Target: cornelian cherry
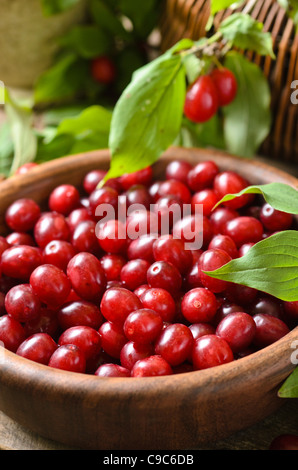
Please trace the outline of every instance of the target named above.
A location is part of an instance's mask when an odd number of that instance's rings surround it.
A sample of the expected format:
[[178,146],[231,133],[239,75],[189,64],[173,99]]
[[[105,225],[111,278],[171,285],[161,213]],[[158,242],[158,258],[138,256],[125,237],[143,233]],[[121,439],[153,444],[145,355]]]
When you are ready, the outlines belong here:
[[216,87],[212,79],[209,75],[201,75],[195,82],[191,84],[187,91],[186,96],[184,107],[184,112],[186,117],[192,121],[198,123],[202,123],[207,121],[215,115],[218,109],[219,103],[218,95]]

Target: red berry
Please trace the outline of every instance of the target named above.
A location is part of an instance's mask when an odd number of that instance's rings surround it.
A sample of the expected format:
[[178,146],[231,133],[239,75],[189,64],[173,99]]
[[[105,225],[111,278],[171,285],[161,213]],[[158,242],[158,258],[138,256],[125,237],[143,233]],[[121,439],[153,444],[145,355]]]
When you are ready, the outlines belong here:
[[138,184],[141,184],[148,187],[151,183],[152,182],[153,172],[152,167],[148,166],[140,170],[130,173],[124,173],[120,178],[120,182],[122,186],[123,190],[127,190],[131,187]]
[[40,217],[36,224],[34,228],[34,237],[36,242],[39,247],[44,248],[50,241],[57,240],[62,240],[69,241],[70,234],[70,230],[64,215],[54,212],[47,212]]
[[283,434],[278,436],[273,439],[270,445],[269,450],[298,450],[298,435],[290,434]]
[[74,326],[67,329],[62,333],[58,340],[58,344],[59,346],[68,344],[72,344],[78,347],[84,354],[86,361],[93,358],[97,356],[97,355],[101,349],[101,337],[98,331],[93,328],[89,326],[83,325],[77,325],[79,326]]
[[24,340],[19,346],[16,352],[16,354],[25,358],[42,364],[47,365],[49,361],[51,356],[57,348],[57,344],[56,343],[51,336],[46,333],[36,333],[29,337]]
[[204,273],[208,271],[213,271],[221,267],[226,264],[232,259],[230,255],[225,251],[217,248],[215,249],[208,249],[201,255],[199,263],[201,272],[200,278],[203,285],[214,293],[218,293],[222,292],[227,288],[228,284],[227,282],[222,280],[213,278]]
[[123,346],[120,353],[120,361],[122,366],[130,370],[132,369],[134,365],[137,361],[153,355],[154,351],[153,345],[149,343],[145,344],[142,344],[131,341],[127,341]]
[[124,367],[117,364],[109,363],[105,364],[100,365],[94,373],[94,375],[101,377],[130,377],[130,370]]
[[120,280],[121,271],[123,267],[126,263],[126,259],[122,256],[117,254],[106,254],[100,258],[100,262],[103,269],[105,273],[106,279],[109,283],[109,281]]
[[216,312],[217,308],[217,303],[215,295],[208,289],[201,287],[200,287],[189,290],[183,297],[181,305],[182,315],[191,323],[205,322],[207,323],[213,318]]
[[182,283],[182,278],[180,273],[176,267],[172,264],[165,261],[157,261],[148,268],[147,274],[147,281],[150,287],[160,287],[166,290],[172,294],[176,293],[180,290]]
[[147,272],[151,264],[147,261],[142,259],[135,259],[127,262],[122,268],[120,275],[120,279],[124,287],[130,290],[134,290],[141,285],[147,283]]
[[219,172],[218,166],[212,161],[208,160],[199,163],[194,166],[192,170],[189,171],[187,178],[187,183],[190,189],[194,192],[200,191],[207,188],[211,188],[214,180],[216,176]]
[[217,366],[223,364],[231,362],[235,359],[232,351],[228,343],[222,338],[214,334],[210,335],[205,335],[196,339],[194,343],[192,357],[194,368],[198,370],[205,369]]
[[16,320],[20,322],[24,322],[38,318],[40,314],[41,310],[41,302],[37,295],[34,292],[30,284],[20,284],[10,289],[5,298],[5,308],[8,314]]
[[34,292],[43,303],[49,307],[58,308],[66,301],[71,290],[71,285],[69,279],[63,271],[54,265],[45,264],[36,268],[32,273],[30,277],[30,283]]
[[97,233],[98,241],[100,246],[106,253],[121,254],[125,251],[127,244],[127,238],[125,226],[121,221],[117,220],[110,220],[106,222],[101,224],[100,223]]
[[27,173],[33,169],[39,166],[38,165],[38,164],[34,162],[29,162],[25,164],[24,164],[19,167],[15,173],[15,175],[22,175]]
[[153,310],[145,308],[134,311],[129,314],[124,323],[123,328],[125,334],[128,340],[144,344],[153,342],[157,337],[161,331],[163,325],[163,321],[161,316]]
[[131,371],[131,377],[141,377],[160,376],[171,375],[173,372],[171,367],[167,361],[158,355],[154,355],[147,357],[136,362]]
[[193,336],[190,330],[186,325],[178,323],[173,324],[169,325],[165,328],[163,330],[155,343],[155,353],[161,356],[172,366],[180,365],[188,358],[193,346],[194,341]]
[[272,231],[270,232],[281,231],[285,230],[290,229],[293,222],[293,215],[273,208],[270,204],[267,203],[262,206],[260,213],[260,220],[266,229]]
[[172,296],[168,291],[164,289],[159,287],[151,288],[150,287],[144,291],[140,297],[142,304],[145,308],[151,309],[155,311],[162,317],[163,321],[168,322],[173,321],[176,313],[176,304]]
[[253,316],[256,326],[256,331],[254,339],[254,343],[257,347],[262,348],[267,346],[275,342],[284,336],[290,331],[288,326],[280,319],[271,315],[259,313]]
[[108,84],[112,83],[115,79],[116,75],[116,68],[114,63],[109,57],[105,56],[101,56],[92,60],[91,67],[91,71],[93,79],[98,82],[102,84]]
[[165,171],[165,175],[167,180],[174,179],[186,184],[187,182],[187,178],[189,171],[193,168],[192,164],[184,160],[174,160],[168,164]]
[[70,212],[78,207],[80,202],[80,195],[78,190],[75,186],[68,184],[64,184],[56,187],[51,193],[49,197],[49,202],[48,202],[50,210],[60,213],[66,216],[70,214]]
[[242,245],[248,243],[253,243],[257,242],[261,240],[263,235],[263,227],[260,221],[254,217],[246,216],[239,216],[227,222],[224,229],[224,234],[232,238],[238,248]]
[[160,236],[154,243],[153,246],[153,253],[155,261],[165,261],[174,265],[179,271],[182,274],[186,273],[190,267],[192,263],[192,254],[190,250],[186,250],[183,241],[178,239],[174,239],[171,235]]
[[74,290],[82,299],[92,301],[100,300],[104,292],[106,285],[106,281],[105,274],[100,262],[93,254],[86,252],[81,252],[74,256],[70,261],[67,268],[67,275],[71,283],[71,285]]
[[217,68],[213,69],[210,75],[216,87],[219,101],[219,106],[225,106],[231,103],[235,99],[237,92],[237,88],[238,88],[236,79],[234,74],[228,69],[223,67],[221,68]]
[[98,169],[96,170],[92,170],[87,173],[84,177],[83,182],[83,187],[86,192],[86,193],[90,195],[96,188],[106,175],[107,171]]
[[215,86],[213,81],[209,75],[203,75],[198,78],[187,90],[184,108],[184,112],[186,117],[192,121],[198,123],[202,123],[207,121],[215,115],[218,109],[219,103],[217,90]]
[[[224,171],[215,176],[213,184],[213,188],[219,200],[220,200],[227,194],[235,194],[241,191],[246,188],[250,184],[247,180],[237,173],[232,171]],[[252,202],[254,199],[254,194],[243,194],[245,195],[238,196],[231,200],[223,203],[225,207],[236,210],[245,206]]]
[[106,291],[103,296],[100,304],[100,308],[103,315],[107,320],[118,324],[123,325],[128,315],[132,312],[143,307],[140,300],[133,292],[125,288],[119,287],[117,288],[111,288]]
[[48,361],[48,366],[55,368],[73,372],[81,373],[85,373],[86,369],[86,360],[83,352],[76,346],[72,344],[67,344],[58,347],[54,352],[50,358],[49,363]]
[[244,312],[232,312],[224,317],[217,326],[216,331],[216,335],[226,340],[229,345],[234,353],[236,353],[244,350],[250,346],[253,340],[255,335],[256,327],[255,323],[252,317],[248,314]]
[[25,336],[25,331],[21,323],[9,315],[8,314],[0,317],[0,344],[10,351],[15,352],[19,346],[25,339],[26,335]]
[[35,224],[40,216],[40,208],[37,203],[33,200],[28,198],[19,199],[11,204],[6,211],[5,216],[5,220],[7,224],[12,231],[19,232],[25,232],[29,231],[33,229]]
[[62,270],[66,272],[67,266],[69,262],[75,255],[77,253],[73,245],[69,242],[62,240],[53,240],[48,243],[45,247],[43,251],[43,260],[45,264],[50,264],[54,265]]
[[3,274],[11,278],[18,279],[26,282],[30,280],[29,279],[31,274],[37,267],[41,265],[43,261],[42,256],[42,252],[38,248],[25,245],[17,245],[7,249],[2,253],[1,260],[1,269]]
[[88,326],[97,329],[100,327],[103,322],[103,317],[97,305],[93,303],[83,300],[76,300],[65,304],[59,309],[57,313],[57,317],[60,327],[64,330],[74,326]]
[[107,321],[102,324],[98,331],[100,335],[102,348],[109,356],[116,359],[120,359],[120,354],[122,349],[128,340],[124,333],[122,325],[120,325]]

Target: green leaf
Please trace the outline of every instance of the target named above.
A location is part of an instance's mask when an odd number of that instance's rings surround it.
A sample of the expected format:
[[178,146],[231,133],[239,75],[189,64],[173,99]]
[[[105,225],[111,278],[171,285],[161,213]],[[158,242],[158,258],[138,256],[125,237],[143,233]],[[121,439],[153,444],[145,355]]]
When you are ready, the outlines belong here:
[[220,25],[219,30],[222,34],[225,40],[231,43],[232,46],[245,50],[249,50],[254,51],[261,55],[268,55],[275,59],[275,56],[272,46],[272,38],[270,32],[263,32],[263,23],[257,21],[247,14],[241,13],[234,13],[224,20]]
[[229,8],[236,8],[243,3],[244,3],[244,0],[240,1],[230,0],[211,0],[211,14],[214,15],[218,12]]
[[71,28],[69,32],[64,35],[60,40],[61,46],[66,47],[75,52],[81,57],[87,59],[91,59],[102,55],[106,53],[110,50],[112,41],[110,36],[106,34],[103,30],[98,27],[94,25],[78,25]]
[[265,201],[269,203],[273,207],[278,210],[289,213],[294,214],[298,214],[298,190],[287,184],[281,183],[268,183],[270,184],[261,185],[249,186],[238,193],[234,194],[226,194],[214,207],[214,209],[219,205],[225,202],[233,199],[244,194],[260,194],[264,197]]
[[261,144],[270,132],[271,124],[271,113],[270,106],[271,96],[269,84],[260,67],[245,58],[242,54],[232,51],[226,55],[225,62],[225,66],[233,72],[236,78],[238,85],[238,89],[236,97],[231,104],[222,108],[224,119],[224,133],[227,149],[231,153],[248,158],[253,157]]
[[41,4],[43,13],[46,16],[50,16],[61,13],[73,7],[81,1],[79,0],[41,0]]
[[9,123],[6,121],[0,126],[0,175],[9,176],[10,170],[12,164],[14,151],[14,147],[11,135]]
[[126,172],[132,172],[154,163],[160,156],[173,142],[177,136],[181,126],[186,89],[186,81],[185,72],[180,54],[174,55],[165,54],[137,71],[131,82],[122,94],[115,106],[112,119],[109,146],[112,157],[109,173],[109,177],[118,176]]
[[66,100],[72,99],[77,94],[83,91],[83,86],[86,74],[88,73],[88,63],[72,52],[71,53],[63,54],[52,67],[49,68],[37,81],[34,91],[34,99],[36,104],[44,104],[60,102]]
[[[298,398],[298,368],[297,366],[294,370],[285,381],[281,387],[278,392],[278,396],[282,398]],[[295,359],[297,360],[297,354],[293,353],[296,357]],[[296,343],[296,347],[298,346]]]
[[96,137],[98,148],[108,147],[108,143],[112,113],[99,105],[94,105],[86,109],[77,116],[64,119],[59,125],[57,129],[57,135],[66,134],[73,135],[76,139],[81,140],[87,136],[94,134]]
[[242,257],[232,260],[217,270],[205,272],[211,277],[254,288],[271,295],[284,301],[298,301],[298,232],[293,230],[288,230],[277,233],[253,245],[247,253]]
[[31,108],[17,103],[11,96],[7,89],[5,89],[5,112],[6,114],[14,149],[14,154],[10,170],[10,174],[14,174],[19,167],[24,164],[32,161],[35,159],[37,148],[37,139],[33,127],[33,114]]

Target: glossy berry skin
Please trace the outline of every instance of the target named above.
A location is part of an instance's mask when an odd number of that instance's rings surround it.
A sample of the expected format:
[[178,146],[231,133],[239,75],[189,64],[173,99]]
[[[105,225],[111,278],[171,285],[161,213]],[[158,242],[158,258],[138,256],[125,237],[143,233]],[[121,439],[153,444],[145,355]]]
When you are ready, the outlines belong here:
[[57,348],[49,359],[48,366],[55,368],[72,372],[81,373],[85,373],[86,369],[86,360],[83,352],[76,346],[72,344],[65,344],[67,345],[62,345]]
[[174,238],[170,235],[160,236],[154,243],[153,246],[153,253],[155,261],[165,261],[172,264],[177,268],[179,272],[183,274],[187,272],[190,267],[192,263],[192,254],[190,250],[186,250],[183,241]]
[[69,262],[77,253],[77,252],[73,245],[69,242],[62,240],[53,240],[47,244],[43,250],[43,262],[46,264],[50,264],[54,265],[62,270],[66,273],[67,266]]
[[113,62],[109,57],[105,56],[101,56],[92,60],[91,67],[91,72],[93,79],[97,82],[101,84],[108,85],[114,82],[116,75],[116,70],[115,66]]
[[35,269],[30,276],[30,284],[34,292],[40,300],[43,303],[49,307],[58,308],[66,301],[71,290],[71,284],[65,273],[60,269],[53,265],[48,264],[44,264]]
[[83,188],[88,195],[90,195],[96,188],[102,179],[106,176],[106,171],[104,170],[96,169],[90,171],[84,176],[83,183]]
[[290,331],[288,326],[280,319],[271,315],[260,313],[253,316],[256,326],[256,330],[254,339],[254,343],[258,348],[262,348],[274,343],[284,336]]
[[161,331],[163,326],[163,321],[160,315],[153,310],[144,308],[135,311],[129,314],[125,321],[123,326],[123,330],[128,340],[143,344],[152,343],[157,337]]
[[78,207],[80,203],[80,195],[78,190],[75,186],[68,184],[64,184],[56,187],[51,193],[48,200],[49,208],[51,211],[60,213],[66,216],[70,214],[70,212]]
[[62,240],[69,241],[70,234],[70,230],[64,215],[54,212],[47,212],[41,216],[35,225],[34,230],[34,237],[36,242],[39,247],[44,248],[50,241],[55,240]]
[[192,209],[192,210],[195,214],[196,208],[199,204],[203,206],[203,215],[208,216],[210,215],[214,207],[218,201],[217,195],[215,194],[214,190],[210,188],[207,188],[202,190],[195,193],[192,197],[191,203]]
[[127,248],[127,256],[129,260],[136,259],[143,259],[147,261],[152,264],[154,262],[153,249],[153,245],[156,239],[155,235],[144,235],[133,240],[132,240]]
[[2,253],[0,266],[2,273],[11,278],[18,279],[26,282],[29,281],[30,276],[33,271],[39,266],[43,263],[42,252],[38,248],[25,245],[18,245],[9,248]]
[[142,377],[159,376],[172,375],[173,371],[169,363],[159,355],[153,355],[146,358],[140,360],[136,362],[131,371],[131,377]]
[[35,168],[38,167],[38,163],[33,162],[29,162],[20,166],[15,173],[15,175],[23,175],[29,172]]
[[134,185],[129,188],[126,192],[122,193],[122,195],[125,199],[126,207],[128,208],[133,206],[134,205],[141,205],[147,209],[149,209],[152,201],[150,194],[147,187],[139,184],[140,185]]
[[219,101],[219,106],[226,106],[232,102],[235,98],[237,93],[237,81],[234,74],[227,68],[222,67],[213,69],[210,75],[216,87]]
[[81,252],[74,256],[70,261],[67,268],[67,275],[71,283],[71,285],[74,290],[82,299],[90,301],[96,301],[100,300],[106,287],[106,280],[104,271],[99,260],[91,253],[85,252]]
[[109,210],[113,210],[113,213],[116,217],[117,213],[118,197],[119,195],[117,191],[113,188],[107,186],[100,188],[96,189],[90,194],[89,199],[89,213],[98,221],[104,217],[106,213],[105,209],[105,205],[109,206]]
[[124,173],[120,178],[120,182],[123,189],[123,190],[127,190],[131,187],[135,185],[139,184],[143,185],[147,187],[151,184],[153,176],[153,172],[152,167],[148,166],[140,170],[130,173]]
[[59,346],[68,344],[72,344],[78,347],[84,354],[86,361],[95,357],[100,352],[101,348],[101,337],[97,330],[89,326],[80,325],[74,326],[67,329],[62,333],[58,340],[58,344]]
[[293,218],[292,214],[286,213],[273,208],[270,204],[267,203],[262,206],[260,214],[260,220],[266,229],[272,231],[270,232],[281,231],[285,230],[290,229],[293,222]]
[[218,109],[219,103],[217,91],[213,81],[209,75],[203,75],[198,78],[193,84],[191,84],[187,91],[186,96],[184,107],[184,113],[187,118],[192,121],[198,123],[202,123],[207,121],[213,117],[216,113]]
[[6,211],[5,215],[5,219],[6,223],[11,230],[17,232],[27,232],[33,229],[35,224],[40,216],[40,208],[37,203],[33,200],[28,198],[23,198],[17,200],[10,205]]
[[103,296],[100,305],[101,314],[102,313],[106,320],[113,322],[123,327],[124,322],[129,314],[134,311],[143,307],[140,300],[134,293],[127,289],[122,287],[118,287],[116,288],[111,288],[106,291]]
[[177,198],[184,204],[189,204],[191,200],[191,194],[189,189],[186,184],[181,182],[181,181],[173,179],[169,179],[164,181],[160,184],[159,191],[158,190],[159,197],[162,197],[171,195]]
[[102,377],[130,377],[130,370],[124,367],[117,364],[109,363],[111,364],[103,364],[97,368],[97,369],[94,373],[95,376]]
[[80,208],[75,209],[68,215],[67,220],[68,226],[70,230],[71,234],[72,234],[77,226],[82,222],[88,220],[94,220],[89,212],[88,208],[84,207],[80,207]]
[[201,275],[200,276],[202,284],[213,292],[218,293],[223,292],[227,287],[227,282],[225,281],[213,278],[204,272],[213,271],[221,267],[229,262],[233,258],[225,251],[217,248],[215,249],[208,249],[201,255],[199,263],[201,271]]
[[216,329],[216,335],[217,335],[226,340],[229,345],[234,353],[242,351],[252,344],[255,334],[256,330],[256,326],[254,321],[252,317],[248,314],[244,312],[233,312],[224,317],[218,325]]
[[159,287],[151,288],[149,287],[141,294],[140,299],[144,308],[151,309],[158,313],[165,322],[170,322],[174,320],[176,312],[176,304],[172,296],[168,291],[164,289]]
[[180,273],[176,267],[170,263],[163,261],[157,261],[148,268],[147,274],[147,281],[150,287],[160,287],[166,290],[172,294],[176,293],[180,290],[182,283],[182,278]]
[[193,168],[192,164],[184,160],[174,160],[168,164],[165,171],[165,175],[166,179],[174,179],[180,181],[185,184],[187,183],[187,178],[189,171]]
[[123,346],[120,353],[120,362],[122,366],[130,370],[132,369],[134,365],[137,361],[145,358],[150,356],[154,354],[154,348],[152,344],[142,344],[131,341],[127,341]]
[[199,249],[207,247],[213,235],[213,229],[211,223],[207,217],[194,214],[185,216],[174,224],[172,232],[174,237],[180,239],[185,242],[185,246],[187,249],[191,248],[192,250]]
[[141,285],[147,283],[147,272],[151,264],[147,261],[142,259],[134,259],[136,260],[131,260],[126,263],[122,268],[120,275],[120,279],[124,287],[130,290],[134,290]]
[[51,356],[57,348],[57,344],[49,334],[45,333],[36,333],[29,337],[24,340],[19,346],[16,352],[16,354],[25,358],[41,364],[47,365]]
[[125,225],[119,220],[110,220],[106,222],[99,225],[97,233],[98,241],[100,246],[106,253],[115,254],[124,254],[127,244],[127,239]]
[[6,240],[9,244],[11,246],[21,245],[36,246],[36,244],[31,234],[30,233],[22,232],[12,232],[7,235]]
[[120,280],[121,271],[123,267],[126,263],[126,260],[123,256],[115,254],[106,254],[100,258],[101,265],[105,273],[106,279],[108,281]]
[[221,206],[215,209],[210,215],[209,219],[212,226],[213,232],[215,235],[218,234],[222,234],[224,231],[225,224],[229,221],[239,216],[240,215],[238,211],[225,207]]
[[291,318],[298,320],[298,301],[294,301],[292,302],[284,302],[284,309],[287,315]]
[[231,362],[235,359],[232,351],[230,347],[226,341],[218,336],[213,334],[200,337],[195,340],[192,355],[192,359],[195,370],[200,370],[209,368]]
[[[247,180],[237,173],[232,171],[225,171],[219,173],[215,178],[213,184],[213,188],[219,200],[220,200],[227,194],[235,194],[246,188],[250,184]],[[223,205],[230,208],[236,210],[245,206],[253,202],[254,196],[253,194],[246,194],[236,197],[229,201],[224,202]]]
[[3,346],[10,351],[15,352],[21,343],[25,340],[26,336],[25,331],[21,323],[9,315],[6,314],[0,317],[0,341]]
[[97,238],[96,233],[96,222],[92,220],[87,220],[80,222],[74,230],[72,234],[71,241],[71,245],[75,251],[74,255],[79,252],[88,252],[96,255],[100,254],[100,249]]
[[237,258],[239,255],[237,247],[234,241],[231,237],[227,235],[217,234],[212,239],[209,244],[208,249],[220,249],[228,253],[231,257],[232,258]]
[[26,335],[26,337],[30,336],[36,333],[46,333],[52,337],[56,339],[59,328],[59,324],[57,319],[57,315],[56,311],[46,307],[42,307],[40,313],[38,317],[34,319],[26,321],[23,325]]
[[214,180],[219,171],[217,164],[210,160],[200,162],[194,166],[192,170],[188,173],[187,180],[187,185],[193,192],[197,192],[212,187]]
[[103,322],[103,317],[97,305],[93,303],[83,300],[76,300],[62,305],[60,309],[57,312],[57,317],[60,327],[64,330],[74,326],[88,326],[97,329],[100,327]]
[[165,327],[157,339],[155,343],[155,353],[162,356],[171,366],[181,365],[188,357],[191,352],[193,345],[194,341],[193,336],[190,330],[186,325],[178,323],[174,323]]
[[120,359],[120,354],[122,349],[127,342],[127,338],[124,333],[122,326],[108,321],[102,324],[98,331],[100,335],[102,348],[108,355],[115,359]]
[[206,322],[206,323],[210,322],[213,318],[216,312],[217,308],[217,303],[215,295],[208,289],[202,287],[198,287],[188,291],[188,292],[184,294],[181,305],[182,315],[191,323]]
[[254,243],[259,241],[262,239],[263,231],[263,227],[260,221],[254,217],[246,216],[240,216],[226,223],[224,231],[224,234],[230,236],[233,240],[238,248],[247,243]]
[[40,315],[41,307],[41,302],[37,295],[34,292],[30,284],[21,284],[16,286],[9,290],[5,297],[5,308],[7,313],[16,320],[20,322],[24,322],[29,321],[35,319]]

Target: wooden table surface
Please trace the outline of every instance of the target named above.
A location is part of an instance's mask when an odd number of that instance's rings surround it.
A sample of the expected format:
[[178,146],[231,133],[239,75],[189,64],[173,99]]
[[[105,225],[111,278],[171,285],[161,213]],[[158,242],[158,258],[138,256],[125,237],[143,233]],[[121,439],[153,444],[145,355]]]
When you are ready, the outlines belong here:
[[[222,441],[213,443],[197,450],[267,450],[272,440],[277,436],[281,434],[294,434],[298,435],[298,399],[285,400],[280,409],[276,412],[255,425],[249,428],[237,433]],[[52,441],[43,438],[29,431],[12,420],[0,412],[0,450],[54,450],[75,450]]]

